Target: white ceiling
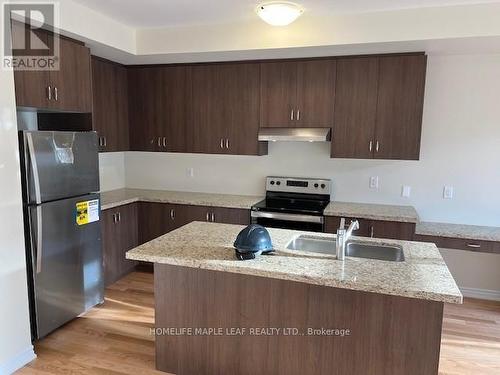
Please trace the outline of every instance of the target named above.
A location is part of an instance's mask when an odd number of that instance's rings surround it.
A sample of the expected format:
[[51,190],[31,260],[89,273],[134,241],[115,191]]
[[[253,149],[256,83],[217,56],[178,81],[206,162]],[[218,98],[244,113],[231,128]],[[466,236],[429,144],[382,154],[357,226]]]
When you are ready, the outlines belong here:
[[[173,26],[179,26],[232,23],[247,20],[255,17],[254,10],[258,4],[268,0],[133,0],[73,0],[78,3],[95,10],[117,21],[134,28],[157,28]],[[294,0],[305,8],[307,13],[318,15],[329,13],[353,13],[381,11],[437,6],[489,3],[498,3],[500,0]]]

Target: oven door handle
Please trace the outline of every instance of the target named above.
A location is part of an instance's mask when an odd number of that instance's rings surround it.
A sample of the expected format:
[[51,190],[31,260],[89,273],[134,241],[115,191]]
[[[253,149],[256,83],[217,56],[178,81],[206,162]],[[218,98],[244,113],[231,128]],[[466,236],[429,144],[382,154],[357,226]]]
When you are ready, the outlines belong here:
[[298,222],[317,223],[323,224],[325,219],[321,216],[304,215],[300,214],[295,214],[281,213],[271,212],[251,211],[251,218],[265,218],[286,221]]

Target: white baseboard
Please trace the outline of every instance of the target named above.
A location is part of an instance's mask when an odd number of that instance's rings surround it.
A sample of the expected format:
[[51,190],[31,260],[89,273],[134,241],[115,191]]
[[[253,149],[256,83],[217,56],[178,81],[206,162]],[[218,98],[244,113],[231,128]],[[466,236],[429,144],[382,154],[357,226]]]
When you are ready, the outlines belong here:
[[473,288],[460,287],[462,294],[466,297],[480,299],[498,301],[500,301],[500,291],[494,290],[483,289]]
[[25,350],[14,357],[10,359],[6,362],[0,364],[0,375],[8,375],[12,374],[36,358],[36,354],[34,353],[34,349],[31,344],[30,347]]

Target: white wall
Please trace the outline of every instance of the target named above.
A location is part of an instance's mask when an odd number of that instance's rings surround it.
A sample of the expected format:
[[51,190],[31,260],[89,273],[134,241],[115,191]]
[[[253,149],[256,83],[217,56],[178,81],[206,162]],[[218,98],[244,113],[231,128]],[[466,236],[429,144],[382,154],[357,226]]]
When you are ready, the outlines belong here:
[[[34,358],[33,348],[31,344],[29,320],[23,222],[18,145],[13,76],[12,72],[0,69],[0,80],[1,84],[0,99],[0,263],[0,374],[8,374],[27,363]],[[3,40],[3,27],[0,27],[0,40]]]
[[[278,28],[265,24],[257,16],[244,20],[228,20],[224,23],[193,26],[137,29],[137,55],[170,54],[219,51],[242,51],[266,49],[320,46],[334,46],[382,43],[401,41],[436,40],[450,38],[468,38],[500,35],[500,26],[498,19],[500,4],[475,4],[466,5],[409,9],[348,14],[342,14],[331,12],[322,12],[322,7],[311,5],[299,19],[285,28]],[[160,39],[165,43],[157,43]]]
[[[500,196],[497,191],[500,184],[500,107],[498,100],[500,96],[500,55],[449,55],[445,56],[429,56],[424,111],[421,156],[421,161],[333,160],[329,158],[329,143],[270,143],[268,156],[261,157],[241,156],[149,153],[130,152],[125,154],[126,182],[127,187],[134,187],[248,194],[264,194],[264,177],[268,175],[312,176],[332,178],[334,183],[334,200],[397,204],[410,204],[415,206],[423,220],[500,226]],[[455,186],[455,197],[451,200],[441,199],[444,184]],[[369,176],[380,176],[380,190],[369,190],[368,185]],[[400,197],[402,184],[411,185],[412,193],[409,199]],[[194,168],[194,178],[187,177],[186,168]]]
[[496,254],[481,253],[452,249],[439,249],[449,269],[465,296],[483,299],[487,299],[500,300],[500,255]]
[[125,186],[125,177],[124,152],[114,152],[112,153],[100,153],[99,156],[100,190],[105,191],[124,188]]

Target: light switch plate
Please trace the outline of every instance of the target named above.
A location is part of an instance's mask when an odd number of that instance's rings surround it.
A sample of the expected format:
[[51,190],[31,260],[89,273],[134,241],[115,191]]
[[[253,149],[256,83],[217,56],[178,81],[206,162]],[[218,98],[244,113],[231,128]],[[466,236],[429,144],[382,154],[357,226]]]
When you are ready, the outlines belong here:
[[369,188],[372,189],[378,189],[379,187],[379,177],[377,176],[371,176],[369,182]]
[[411,193],[411,186],[405,185],[402,186],[401,196],[406,198],[410,197]]
[[193,178],[194,176],[194,168],[188,168],[187,171],[187,176]]
[[454,192],[454,188],[451,186],[444,186],[443,191],[443,199],[452,199],[453,197]]

